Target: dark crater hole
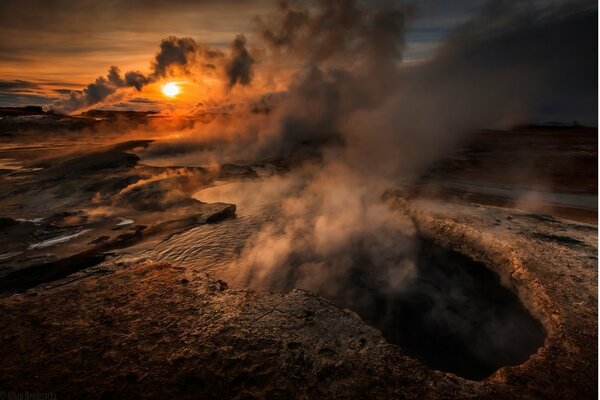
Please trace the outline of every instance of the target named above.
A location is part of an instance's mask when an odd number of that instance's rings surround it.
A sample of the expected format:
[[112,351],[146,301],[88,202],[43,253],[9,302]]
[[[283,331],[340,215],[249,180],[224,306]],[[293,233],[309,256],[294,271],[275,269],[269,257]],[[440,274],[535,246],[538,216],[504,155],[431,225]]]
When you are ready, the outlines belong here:
[[369,267],[357,269],[351,278],[352,283],[353,301],[347,297],[337,300],[355,311],[368,323],[380,329],[386,340],[401,347],[405,353],[421,361],[432,368],[453,373],[471,380],[480,380],[489,376],[501,367],[523,363],[542,346],[545,336],[544,328],[523,306],[514,292],[501,285],[499,276],[484,265],[460,254],[436,245],[429,241],[419,240],[416,258],[417,277],[401,290],[391,293],[377,290],[379,286],[369,277]]

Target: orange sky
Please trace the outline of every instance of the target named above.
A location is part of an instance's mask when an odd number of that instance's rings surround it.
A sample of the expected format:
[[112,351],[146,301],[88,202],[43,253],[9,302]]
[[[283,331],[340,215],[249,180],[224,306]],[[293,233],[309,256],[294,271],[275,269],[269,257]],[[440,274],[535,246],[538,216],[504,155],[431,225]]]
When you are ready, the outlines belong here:
[[[0,106],[12,105],[47,104],[71,90],[81,89],[105,73],[110,66],[118,66],[122,72],[136,70],[146,73],[162,39],[168,36],[191,37],[202,43],[225,50],[236,34],[245,33],[249,44],[255,43],[253,36],[256,27],[255,16],[271,13],[278,1],[272,0],[173,0],[169,1],[157,0],[1,0],[0,5]],[[407,46],[403,59],[405,64],[426,59],[431,56],[445,36],[452,28],[480,9],[488,0],[464,0],[449,2],[442,0],[419,0],[417,16],[406,33]],[[160,92],[160,82],[156,88],[153,84],[138,95],[149,101],[145,105],[150,108],[152,101],[181,102],[185,100],[191,103],[206,99],[206,82],[183,86],[182,95],[174,99],[166,99]],[[535,0],[542,3],[557,2],[562,0]],[[376,3],[381,0],[361,0],[370,3]],[[400,4],[412,2],[399,0]]]

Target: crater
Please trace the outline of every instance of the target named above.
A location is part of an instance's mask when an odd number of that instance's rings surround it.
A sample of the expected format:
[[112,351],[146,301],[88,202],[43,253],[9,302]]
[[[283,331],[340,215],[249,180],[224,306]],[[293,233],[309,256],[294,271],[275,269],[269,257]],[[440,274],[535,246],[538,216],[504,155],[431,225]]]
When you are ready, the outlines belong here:
[[[368,324],[379,329],[387,341],[398,346],[407,354],[433,369],[444,371],[472,380],[483,380],[502,367],[522,364],[543,345],[546,334],[543,327],[527,310],[513,291],[501,284],[499,276],[485,265],[424,239],[394,231],[398,246],[381,246],[365,237],[352,246],[348,246],[325,261],[311,252],[294,251],[281,268],[270,269],[265,277],[255,278],[266,273],[252,263],[233,263],[236,272],[223,278],[235,287],[284,292],[297,288],[315,292],[343,307],[353,310]],[[244,184],[246,190],[239,190],[238,185],[229,183],[203,190],[197,194],[202,200],[234,202],[236,193],[268,192],[261,187],[250,191],[247,186],[263,184],[253,181]],[[254,204],[260,196],[251,196],[240,205],[241,215],[264,216],[263,204]],[[389,265],[402,265],[414,263],[415,276],[398,278],[390,275]],[[276,210],[268,215],[275,218],[279,215]],[[247,270],[237,274],[241,264]],[[259,227],[249,226],[249,232]],[[200,242],[195,235],[192,242]],[[403,281],[396,285],[392,280]],[[383,234],[376,239],[386,239]],[[220,243],[227,242],[220,237]]]
[[471,380],[483,380],[502,367],[522,364],[543,345],[546,334],[541,324],[528,311],[519,300],[516,294],[501,284],[499,276],[484,265],[467,257],[423,239],[417,243],[416,277],[401,290],[392,293],[378,289],[385,285],[376,285],[374,281],[365,279],[370,274],[366,272],[354,274],[351,278],[354,292],[364,294],[343,305],[356,311],[367,323],[380,329],[387,341],[401,347],[406,354],[419,360],[431,368],[452,373]]

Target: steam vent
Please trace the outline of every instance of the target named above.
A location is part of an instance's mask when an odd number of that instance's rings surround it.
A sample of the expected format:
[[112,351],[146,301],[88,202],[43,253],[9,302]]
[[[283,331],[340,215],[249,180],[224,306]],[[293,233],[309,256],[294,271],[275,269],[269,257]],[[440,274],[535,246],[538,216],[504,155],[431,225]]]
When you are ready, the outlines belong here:
[[590,0],[515,1],[319,0],[88,1],[1,0],[0,11],[0,400],[32,399],[397,400],[584,400],[598,398],[598,3]]

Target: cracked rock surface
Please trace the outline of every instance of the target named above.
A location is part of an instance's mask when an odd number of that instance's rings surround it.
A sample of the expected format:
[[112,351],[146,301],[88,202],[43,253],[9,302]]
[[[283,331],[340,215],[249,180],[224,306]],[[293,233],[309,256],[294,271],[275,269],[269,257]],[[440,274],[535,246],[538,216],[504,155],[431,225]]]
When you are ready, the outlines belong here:
[[471,381],[440,371],[435,371],[406,355],[400,347],[387,343],[378,331],[365,324],[353,311],[343,309],[312,293],[296,290],[283,294],[228,289],[226,284],[205,274],[165,263],[143,262],[117,265],[110,260],[64,279],[0,299],[0,361],[0,390],[57,393],[58,398],[196,398],[275,399],[306,398],[449,399],[469,398],[486,399],[591,398],[597,392],[597,227],[535,214],[522,213],[506,209],[418,200],[409,203],[399,198],[393,201],[397,209],[411,216],[422,235],[482,262],[499,274],[504,285],[514,290],[527,308],[541,321],[547,333],[545,344],[522,365],[502,368],[482,382]]
[[451,393],[460,397],[474,394],[474,386],[439,372],[432,371],[403,355],[399,348],[386,343],[379,333],[366,325],[352,311],[345,311],[324,299],[298,289],[286,294],[259,293],[245,290],[229,290],[225,283],[163,263],[145,263],[125,268],[116,268],[96,278],[90,277],[65,285],[3,299],[0,306],[2,339],[0,387],[16,391],[56,392],[59,398],[103,398],[122,397],[163,398],[173,396],[188,398],[416,398],[425,391],[433,398],[444,398]]
[[439,201],[419,200],[408,203],[396,198],[396,206],[410,215],[422,235],[485,264],[499,275],[504,285],[515,291],[522,302],[543,325],[547,333],[544,345],[526,362],[518,366],[502,368],[484,382],[494,388],[499,396],[510,395],[520,398],[593,398],[597,396],[597,354],[598,294],[597,226],[560,219],[547,215],[523,212],[495,207],[444,203]]

